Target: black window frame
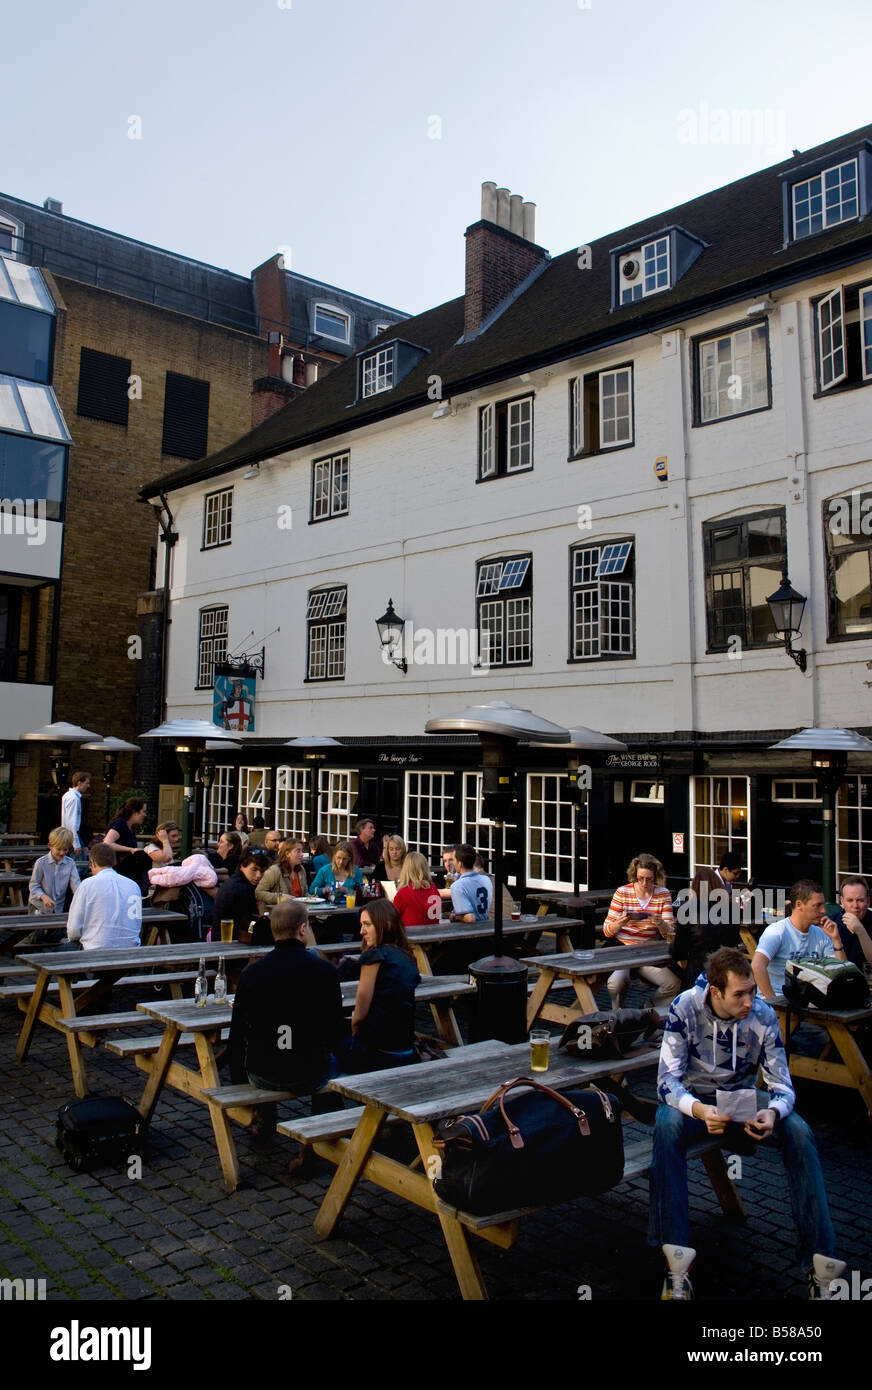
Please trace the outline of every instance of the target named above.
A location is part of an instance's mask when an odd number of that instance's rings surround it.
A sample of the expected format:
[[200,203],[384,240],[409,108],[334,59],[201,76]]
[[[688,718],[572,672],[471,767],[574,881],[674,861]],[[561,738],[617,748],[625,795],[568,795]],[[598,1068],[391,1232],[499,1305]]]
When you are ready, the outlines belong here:
[[[219,549],[232,543],[232,515],[234,488],[231,484],[228,488],[221,488],[206,494],[204,500],[202,536],[201,551]],[[228,493],[230,497],[230,515],[228,523],[229,533],[225,540],[218,540],[210,543],[207,539],[208,511],[210,499],[219,498]]]
[[[575,542],[569,549],[569,572],[568,649],[567,664],[583,666],[594,663],[636,660],[636,644],[637,593],[636,586],[636,537],[629,535],[601,538],[592,538]],[[601,553],[606,547],[626,545],[631,547],[624,567],[620,572],[623,576],[629,571],[631,577],[618,580],[618,584],[628,584],[631,588],[632,616],[631,620],[632,636],[632,649],[627,652],[600,652],[591,656],[576,655],[576,606],[575,597],[577,593],[592,591],[595,583],[599,589],[599,603],[603,600],[602,585],[609,582],[608,576],[603,576],[596,580],[575,582],[575,557],[580,551],[598,549]]]
[[[872,385],[872,376],[863,377],[863,359],[862,325],[860,317],[860,293],[872,288],[872,275],[848,284],[843,282],[809,300],[813,318],[814,388],[811,398],[818,400]],[[841,289],[843,313],[843,349],[845,356],[846,379],[825,387],[822,384],[822,362],[820,348],[820,305]]]
[[[199,610],[198,619],[198,634],[196,679],[195,690],[214,690],[215,672],[215,667],[221,660],[226,659],[228,643],[229,625],[229,605],[223,604],[208,604]],[[226,628],[223,634],[212,634],[204,636],[203,632],[204,620],[204,615],[222,612],[226,615]],[[201,682],[200,678],[203,665],[202,658],[203,642],[208,642],[212,644],[211,664],[211,678],[208,683]],[[215,652],[215,643],[223,639],[224,643],[224,654],[216,657]]]
[[[731,323],[719,329],[695,335],[691,339],[691,358],[693,411],[692,428],[703,428],[745,418],[772,409],[773,394],[769,323],[768,317],[764,317]],[[701,347],[706,343],[733,335],[744,329],[751,329],[762,325],[765,329],[767,404],[707,420],[702,418],[702,372],[700,360]]]
[[[76,413],[80,417],[117,425],[126,429],[129,422],[129,389],[132,366],[131,360],[82,345],[80,349]],[[108,384],[101,386],[100,380],[101,375]],[[98,399],[100,395],[105,398],[103,403]],[[109,401],[110,386],[113,399]],[[114,392],[119,392],[116,400]]]
[[[784,507],[772,507],[731,517],[703,522],[703,550],[705,581],[706,630],[706,652],[713,654],[729,651],[730,639],[740,637],[742,650],[768,650],[776,646],[782,639],[776,635],[764,641],[749,640],[751,606],[747,575],[752,567],[771,569],[773,576],[772,590],[777,590],[782,570],[787,569],[786,511]],[[742,577],[742,631],[731,632],[722,642],[713,639],[714,616],[714,575],[741,569]],[[763,557],[750,556],[748,542],[748,522],[764,520],[774,516],[780,519],[782,546],[780,556],[772,558],[771,563],[761,564]],[[731,528],[740,529],[739,557],[734,560],[720,562],[715,569],[711,557],[713,539],[716,533]]]
[[[568,457],[570,461],[602,455],[609,455],[622,450],[635,447],[635,379],[634,360],[629,360],[588,373],[577,373],[568,380]],[[622,371],[630,371],[630,421],[631,439],[613,444],[600,444],[601,421],[600,414],[600,381],[603,376],[616,373]],[[582,448],[573,450],[574,434],[573,387],[580,383],[582,396],[580,413],[583,439]],[[595,429],[597,443],[592,447],[587,447],[587,435]]]
[[837,500],[846,499],[852,509],[854,505],[854,496],[857,496],[857,516],[861,523],[872,520],[872,507],[863,515],[860,510],[865,500],[872,502],[872,487],[858,487],[825,500],[822,509],[827,592],[827,603],[828,643],[872,641],[872,631],[850,633],[838,631],[838,606],[836,590],[836,557],[858,553],[867,552],[870,572],[870,589],[872,589],[872,533],[868,534],[861,531],[858,539],[836,549],[833,542],[834,530],[832,524],[835,517],[830,505]]
[[[345,449],[313,459],[310,480],[310,507],[309,524],[316,524],[350,515],[350,449]],[[328,511],[322,516],[315,516],[316,472],[319,466],[329,464]],[[346,504],[344,510],[333,510],[335,466],[336,461],[346,459],[346,481],[345,494]]]
[[[487,403],[479,408],[477,450],[477,483],[491,482],[499,478],[519,476],[530,472],[534,469],[535,435],[535,391],[531,390]],[[523,467],[509,470],[508,465],[509,446],[508,442],[509,428],[508,417],[511,406],[525,401],[530,401],[530,416],[529,463]],[[494,452],[494,470],[483,474],[483,419],[487,410],[493,410]]]
[[[476,561],[475,574],[475,599],[476,627],[478,638],[478,657],[477,666],[491,670],[515,670],[533,666],[533,557],[531,551],[488,556]],[[523,660],[510,662],[506,659],[508,628],[508,603],[514,599],[529,599],[529,656]],[[482,570],[487,566],[502,565],[504,574],[506,565],[527,561],[522,583],[516,587],[508,588],[494,594],[479,594]],[[488,603],[500,603],[502,607],[501,622],[501,661],[492,661],[489,647],[486,655],[481,615],[482,605]]]

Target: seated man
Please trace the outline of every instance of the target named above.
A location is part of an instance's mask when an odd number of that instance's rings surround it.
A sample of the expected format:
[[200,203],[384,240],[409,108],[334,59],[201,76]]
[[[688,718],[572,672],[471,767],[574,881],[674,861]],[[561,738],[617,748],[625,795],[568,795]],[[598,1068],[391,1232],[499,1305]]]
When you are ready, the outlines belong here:
[[844,879],[840,887],[839,896],[841,907],[833,912],[832,919],[837,925],[841,942],[847,960],[862,969],[866,965],[872,965],[872,914],[868,887],[865,879],[858,875]]
[[[725,946],[711,955],[695,986],[673,1000],[665,1026],[658,1075],[658,1099],[650,1185],[649,1246],[662,1249],[668,1263],[661,1299],[691,1299],[688,1273],[696,1252],[691,1248],[687,1180],[687,1149],[707,1134],[720,1137],[722,1147],[747,1149],[771,1139],[783,1156],[799,1239],[802,1264],[808,1273],[809,1299],[828,1299],[830,1282],[839,1276],[845,1264],[834,1258],[835,1241],[818,1154],[810,1128],[794,1112],[794,1092],[774,1009],[758,997],[750,963],[742,952]],[[725,1094],[754,1089],[759,1066],[769,1092],[769,1104],[744,1123],[731,1121]]]
[[[339,975],[335,967],[305,945],[309,917],[305,904],[293,899],[279,903],[271,912],[271,930],[277,945],[270,953],[255,960],[242,971],[236,988],[229,1042],[231,1080],[235,1084],[249,1083],[264,1089],[312,1094],[312,1113],[338,1108],[333,1094],[317,1095],[335,1073],[334,1055],[345,1036]],[[267,1138],[275,1125],[274,1107],[266,1107],[255,1133]]]
[[811,955],[833,956],[844,961],[845,953],[836,924],[824,915],[825,899],[820,883],[805,878],[794,884],[790,891],[791,914],[765,929],[759,940],[752,964],[754,977],[762,995],[769,1000],[782,992],[786,963],[791,957]]
[[472,846],[465,844],[455,845],[454,856],[459,876],[451,886],[452,911],[449,920],[454,922],[473,923],[489,920],[493,894],[493,885],[489,876],[475,869],[476,851]]
[[126,949],[139,946],[142,921],[142,897],[135,884],[115,872],[116,854],[112,845],[97,843],[89,852],[90,877],[82,882],[74,895],[67,920],[67,938],[70,943],[80,942],[83,949]]

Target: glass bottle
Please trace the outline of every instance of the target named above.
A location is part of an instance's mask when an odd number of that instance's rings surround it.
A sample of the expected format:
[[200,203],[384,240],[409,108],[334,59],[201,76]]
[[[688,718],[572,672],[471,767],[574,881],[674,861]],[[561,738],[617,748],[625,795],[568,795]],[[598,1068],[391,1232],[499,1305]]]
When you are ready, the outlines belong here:
[[219,958],[218,970],[214,982],[214,999],[216,1004],[220,1003],[226,1000],[227,990],[227,980],[225,966],[225,959],[223,956]]
[[194,1002],[196,1007],[203,1008],[207,1007],[208,997],[208,984],[206,972],[205,958],[200,957],[198,973],[195,985]]

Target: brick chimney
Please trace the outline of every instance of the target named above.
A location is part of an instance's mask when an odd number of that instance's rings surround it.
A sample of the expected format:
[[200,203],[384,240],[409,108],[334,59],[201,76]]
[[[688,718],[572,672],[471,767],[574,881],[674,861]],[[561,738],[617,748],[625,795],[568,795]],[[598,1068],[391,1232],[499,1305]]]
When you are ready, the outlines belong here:
[[533,270],[548,258],[547,250],[534,244],[535,226],[535,205],[489,181],[482,184],[481,219],[466,230],[466,270],[464,336],[470,336],[476,333],[494,309],[516,290]]

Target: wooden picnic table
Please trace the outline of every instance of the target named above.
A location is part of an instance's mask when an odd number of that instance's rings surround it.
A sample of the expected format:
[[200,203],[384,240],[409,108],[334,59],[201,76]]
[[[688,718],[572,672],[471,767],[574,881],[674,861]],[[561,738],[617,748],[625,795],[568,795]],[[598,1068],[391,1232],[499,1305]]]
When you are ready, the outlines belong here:
[[[406,928],[406,935],[422,977],[433,975],[432,963],[439,953],[439,948],[466,941],[491,942],[494,932],[492,921],[471,924],[445,922],[440,925]],[[576,924],[574,919],[551,917],[546,919],[527,914],[518,921],[506,920],[503,925],[504,936],[552,931],[557,937],[558,950],[571,951],[570,929]],[[361,949],[360,942],[319,943],[317,950],[326,957],[354,953]],[[535,964],[547,958],[535,958]]]
[[31,875],[11,872],[0,873],[0,903],[7,903],[14,906],[24,907],[24,890],[29,884]]
[[[16,945],[15,937],[47,929],[66,929],[68,913],[44,914],[19,913],[0,918],[0,955],[12,951]],[[165,936],[173,924],[188,922],[187,915],[167,910],[143,907],[141,936],[143,945],[151,945],[156,936]]]
[[[151,967],[163,967],[172,972],[174,967],[197,965],[199,959],[216,960],[223,955],[228,962],[236,958],[246,960],[273,948],[230,943],[195,942],[176,946],[155,946],[113,950],[75,950],[15,955],[17,960],[36,971],[35,983],[28,998],[20,998],[18,1002],[25,1015],[16,1050],[16,1061],[23,1062],[27,1056],[38,1020],[66,1035],[75,1093],[79,1098],[87,1094],[87,1082],[81,1044],[95,1046],[99,1040],[80,1033],[71,1025],[89,1005],[110,995],[114,987],[131,971],[141,971]],[[48,986],[54,978],[58,983],[60,1005],[47,1001]],[[96,976],[94,984],[75,994],[73,984]],[[168,983],[174,998],[181,999],[181,982],[177,979]],[[154,974],[154,984],[161,984],[161,973]],[[143,983],[138,976],[129,982]]]
[[[453,1050],[445,1062],[419,1064],[403,1068],[334,1079],[329,1088],[365,1107],[350,1138],[330,1137],[313,1143],[314,1151],[338,1166],[315,1220],[315,1229],[320,1237],[330,1237],[361,1177],[438,1216],[463,1299],[486,1299],[486,1290],[469,1238],[470,1232],[454,1210],[438,1200],[429,1175],[439,1173],[440,1158],[433,1141],[435,1126],[443,1119],[477,1110],[503,1084],[516,1076],[529,1074],[530,1047],[527,1043],[515,1045],[488,1041]],[[552,1065],[540,1079],[551,1088],[603,1081],[610,1075],[638,1070],[656,1063],[659,1050],[646,1048],[623,1061],[582,1061],[552,1054]],[[382,1123],[390,1116],[411,1126],[424,1172],[416,1171],[373,1150]],[[476,1225],[475,1234],[502,1248],[510,1248],[517,1236],[518,1214],[508,1214],[505,1220],[495,1216],[493,1224]]]
[[[631,969],[646,965],[661,966],[670,963],[669,943],[662,944],[642,947],[630,946],[601,948],[590,951],[573,951],[558,955],[525,958],[523,963],[537,966],[540,974],[528,1001],[527,1024],[528,1030],[538,1018],[566,1025],[581,1016],[597,1010],[592,986],[596,987],[616,969]],[[570,1006],[549,1004],[546,999],[552,987],[558,980],[567,980],[572,984],[577,1002]]]
[[[815,1008],[799,1009],[780,994],[768,1001],[776,1011],[782,1035],[789,1053],[789,1067],[792,1075],[854,1089],[859,1092],[872,1119],[872,1069],[857,1040],[858,1030],[872,1026],[872,1007],[848,1010],[826,1011]],[[806,1022],[824,1030],[829,1038],[818,1058],[801,1055],[790,1050],[787,1028],[789,1010],[791,1035],[799,1025]],[[831,1057],[835,1050],[837,1059]]]
[[4,832],[0,837],[0,849],[11,844],[32,842],[38,839],[38,832]]
[[[189,1096],[208,1104],[225,1186],[231,1192],[238,1186],[238,1163],[230,1120],[250,1123],[252,1111],[250,1104],[230,1107],[216,1103],[206,1092],[221,1089],[215,1046],[232,1019],[232,1000],[232,996],[217,1004],[213,997],[205,1008],[196,1006],[192,1000],[138,1003],[138,1011],[160,1022],[165,1029],[158,1049],[134,1054],[137,1066],[149,1076],[138,1108],[146,1124],[150,1121],[164,1086],[169,1085]],[[440,1036],[460,1046],[461,1040],[453,1014],[452,1001],[475,990],[465,976],[423,980],[416,990],[416,1003],[428,1003],[440,1019]],[[183,1033],[194,1035],[198,1067],[193,1069],[174,1060]],[[358,982],[352,981],[342,984],[343,1010],[348,1013],[353,1010]]]
[[6,872],[13,873],[20,870],[22,865],[27,866],[32,874],[32,865],[50,851],[48,846],[29,846],[16,848],[8,846],[0,846],[0,862]]

